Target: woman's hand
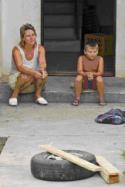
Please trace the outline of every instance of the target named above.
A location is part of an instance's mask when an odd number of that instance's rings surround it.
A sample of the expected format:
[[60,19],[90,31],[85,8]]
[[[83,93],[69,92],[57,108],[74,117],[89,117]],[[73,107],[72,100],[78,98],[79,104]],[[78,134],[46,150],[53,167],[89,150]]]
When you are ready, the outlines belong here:
[[39,70],[39,71],[42,75],[43,80],[48,74],[46,70],[40,69]]
[[38,71],[35,71],[34,76],[35,79],[42,79],[43,78],[42,74]]
[[47,75],[48,75],[46,71],[44,71],[46,70],[42,71],[42,77],[43,79],[47,77]]

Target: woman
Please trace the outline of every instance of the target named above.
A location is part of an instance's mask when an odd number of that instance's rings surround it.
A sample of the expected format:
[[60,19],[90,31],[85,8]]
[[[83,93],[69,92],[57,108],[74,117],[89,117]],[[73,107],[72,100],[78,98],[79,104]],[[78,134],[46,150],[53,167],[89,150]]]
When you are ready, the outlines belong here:
[[18,105],[18,101],[17,99],[19,94],[22,93],[30,93],[34,91],[35,91],[35,101],[39,104],[46,105],[49,103],[41,96],[41,92],[44,86],[47,79],[46,64],[45,54],[45,50],[43,46],[37,44],[36,40],[36,36],[37,36],[35,28],[30,24],[24,24],[20,29],[20,34],[21,40],[18,46],[15,46],[12,51],[12,73],[9,79],[9,82],[10,86],[13,90],[11,97],[9,99],[9,105],[13,106],[17,106]]

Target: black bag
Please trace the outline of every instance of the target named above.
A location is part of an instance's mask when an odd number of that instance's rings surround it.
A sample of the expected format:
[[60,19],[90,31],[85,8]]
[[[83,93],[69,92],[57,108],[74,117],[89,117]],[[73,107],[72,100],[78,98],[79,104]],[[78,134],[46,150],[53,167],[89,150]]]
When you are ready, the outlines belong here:
[[117,125],[125,123],[125,111],[123,111],[119,109],[112,109],[107,112],[103,114],[97,116],[95,120],[97,123],[101,123],[112,124]]

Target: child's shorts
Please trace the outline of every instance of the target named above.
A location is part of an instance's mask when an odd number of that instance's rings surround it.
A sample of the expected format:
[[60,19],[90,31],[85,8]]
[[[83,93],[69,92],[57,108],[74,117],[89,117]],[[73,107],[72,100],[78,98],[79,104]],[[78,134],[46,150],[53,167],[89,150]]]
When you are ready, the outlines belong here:
[[95,78],[92,80],[88,80],[88,78],[86,77],[84,77],[83,84],[83,90],[90,90],[88,89],[92,90],[96,90],[97,89],[96,84],[96,79]]

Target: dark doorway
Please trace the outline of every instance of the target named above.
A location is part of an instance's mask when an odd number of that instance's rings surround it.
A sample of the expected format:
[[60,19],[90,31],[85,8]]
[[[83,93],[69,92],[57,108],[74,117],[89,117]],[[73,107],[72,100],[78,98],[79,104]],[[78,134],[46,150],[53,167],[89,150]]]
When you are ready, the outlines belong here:
[[98,40],[101,49],[100,54],[104,57],[105,63],[105,76],[114,76],[115,72],[115,31],[116,9],[116,0],[112,0],[108,1],[108,3],[104,0],[46,0],[42,0],[42,11],[43,15],[42,16],[43,20],[42,21],[42,41],[44,44],[46,49],[48,69],[49,74],[62,75],[71,75],[75,74],[76,70],[77,59],[82,51],[84,42],[89,38],[94,37]]

